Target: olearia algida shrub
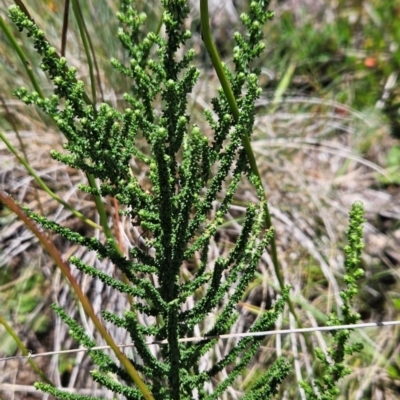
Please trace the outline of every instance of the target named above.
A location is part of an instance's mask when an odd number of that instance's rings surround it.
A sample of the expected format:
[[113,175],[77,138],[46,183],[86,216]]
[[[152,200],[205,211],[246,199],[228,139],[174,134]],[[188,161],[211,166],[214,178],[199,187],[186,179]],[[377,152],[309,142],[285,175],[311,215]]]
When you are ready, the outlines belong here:
[[[192,90],[200,73],[192,64],[195,54],[191,49],[181,56],[177,52],[192,35],[183,28],[189,10],[186,1],[162,1],[165,36],[142,32],[145,16],[136,12],[130,1],[121,1],[119,39],[129,55],[130,65],[124,65],[114,58],[112,64],[117,72],[131,78],[131,89],[123,96],[128,106],[121,112],[104,103],[98,106],[88,104],[83,82],[76,79],[76,70],[46,41],[44,33],[16,5],[10,8],[11,19],[21,31],[26,30],[42,60],[41,67],[54,83],[54,94],[48,99],[22,88],[14,92],[25,104],[34,104],[51,117],[66,138],[65,152],[52,151],[52,157],[71,167],[85,172],[91,184],[81,184],[80,189],[96,196],[113,196],[120,203],[124,213],[139,223],[147,232],[146,245],[150,253],[135,245],[129,254],[121,254],[114,239],[109,236],[103,241],[84,236],[25,209],[29,216],[44,227],[75,243],[96,251],[100,259],[107,258],[128,278],[120,281],[72,256],[68,262],[83,272],[99,279],[133,300],[124,315],[116,315],[105,310],[102,315],[105,320],[127,330],[134,344],[135,359],[130,360],[155,399],[192,399],[195,393],[201,399],[218,399],[242,372],[252,359],[261,344],[261,338],[245,337],[227,354],[209,369],[199,370],[199,361],[216,345],[216,339],[182,344],[178,339],[194,335],[195,329],[229,292],[229,300],[205,335],[212,336],[228,332],[238,318],[236,306],[253,277],[261,256],[272,237],[274,231],[264,229],[266,208],[261,183],[250,171],[248,160],[242,144],[242,137],[252,132],[254,120],[254,104],[260,93],[257,76],[260,71],[251,69],[250,64],[263,48],[260,42],[262,23],[273,15],[266,10],[264,1],[252,3],[249,14],[243,16],[244,23],[254,31],[245,36],[236,35],[236,73],[227,73],[240,110],[240,118],[235,122],[222,90],[212,102],[214,115],[209,111],[205,116],[214,133],[212,140],[208,139],[187,115],[187,96]],[[222,224],[242,177],[248,177],[257,189],[261,200],[256,204],[248,204],[242,230],[228,256],[218,258],[210,271],[207,262],[210,242]],[[95,381],[128,399],[145,398],[128,373],[103,351],[93,350],[88,353],[97,367],[91,374]],[[244,399],[266,399],[271,397],[290,370],[288,362],[279,358],[270,370],[257,381]],[[288,287],[274,305],[252,325],[251,333],[270,329],[282,311],[288,296]],[[70,328],[71,335],[82,345],[89,349],[97,345],[79,325],[55,304],[52,308]],[[151,189],[145,191],[130,170],[132,157],[148,166]],[[181,266],[196,255],[200,262],[192,279],[186,281],[180,274]],[[87,396],[65,393],[49,385],[38,383],[37,388],[61,398],[87,399]],[[205,393],[205,384],[218,376],[229,365],[229,374],[215,386],[213,393]],[[147,337],[168,341],[155,357],[146,342]],[[224,184],[226,189],[214,218],[208,216]],[[203,295],[192,308],[183,307],[188,299],[203,288]],[[134,145],[139,135],[147,141],[149,151],[146,155]],[[137,319],[139,313],[153,318],[154,324],[145,327]],[[162,109],[157,111],[152,107],[158,97],[162,99]],[[94,183],[96,178],[101,183],[98,188]]]
[[[248,13],[241,16],[246,34],[235,34],[234,72],[224,69],[240,111],[238,119],[233,117],[229,103],[222,89],[212,101],[213,110],[204,113],[213,135],[208,138],[187,114],[188,98],[200,74],[193,64],[195,51],[181,52],[191,35],[183,26],[189,12],[186,0],[162,0],[165,35],[144,32],[145,15],[136,13],[131,1],[123,0],[118,17],[121,23],[119,39],[129,55],[129,66],[112,59],[114,70],[130,79],[131,85],[124,97],[127,106],[122,112],[107,104],[95,105],[89,101],[82,82],[76,78],[76,70],[48,43],[43,32],[16,5],[10,8],[11,18],[20,31],[26,30],[42,60],[41,67],[54,83],[54,94],[47,99],[22,87],[14,92],[25,104],[34,104],[52,118],[66,139],[63,152],[52,151],[53,158],[86,174],[89,184],[80,184],[80,189],[99,198],[109,196],[118,200],[122,211],[146,231],[146,250],[135,244],[128,254],[122,254],[103,217],[104,238],[85,237],[27,209],[26,213],[41,226],[97,253],[99,259],[109,259],[125,278],[119,280],[72,256],[68,261],[79,270],[102,281],[127,298],[127,311],[121,316],[104,309],[102,316],[104,320],[126,330],[132,339],[134,357],[129,360],[148,389],[143,391],[129,372],[105,351],[89,350],[88,354],[96,367],[91,373],[93,380],[126,399],[219,399],[251,362],[262,342],[260,337],[244,337],[230,351],[208,368],[200,369],[201,359],[207,356],[217,342],[215,336],[229,332],[239,316],[236,307],[253,277],[261,256],[273,237],[273,229],[264,226],[268,210],[260,179],[252,173],[242,139],[253,131],[255,102],[261,92],[258,83],[259,70],[251,67],[252,61],[262,53],[262,25],[273,16],[267,9],[268,1],[252,1]],[[256,188],[259,199],[258,203],[248,203],[241,232],[228,255],[216,259],[211,270],[208,262],[210,245],[231,205],[240,182],[245,176]],[[243,399],[268,399],[277,393],[280,384],[291,371],[290,362],[279,357],[244,395]],[[285,287],[275,304],[252,324],[250,332],[266,331],[272,328],[288,300],[289,287]],[[73,338],[88,350],[98,345],[59,305],[52,308],[67,325]],[[215,337],[195,342],[181,342],[180,338],[191,337],[209,314],[218,311],[212,326],[202,331],[202,335]],[[93,397],[64,392],[48,384],[37,383],[36,388],[62,399],[89,399]],[[132,158],[147,166],[151,188],[143,188],[131,168]],[[181,266],[194,260],[198,260],[194,274],[188,279],[181,275]],[[146,343],[147,338],[165,342],[155,354]],[[138,150],[137,138],[145,138],[148,150]],[[140,314],[154,322],[146,326],[139,323]],[[212,218],[210,213],[216,201],[219,207]],[[152,106],[161,98],[161,110]],[[223,299],[228,299],[222,310],[220,306]],[[213,380],[213,390],[205,389]],[[223,199],[217,198],[224,187]]]

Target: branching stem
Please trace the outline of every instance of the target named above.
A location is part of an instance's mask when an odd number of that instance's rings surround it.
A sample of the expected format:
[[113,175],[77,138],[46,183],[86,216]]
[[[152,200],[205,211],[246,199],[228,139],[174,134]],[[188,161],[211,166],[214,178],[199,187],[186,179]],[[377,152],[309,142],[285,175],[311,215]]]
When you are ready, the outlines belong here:
[[[200,0],[201,28],[203,41],[211,59],[212,64],[216,72],[231,110],[231,112],[236,122],[238,121],[240,112],[230,84],[227,78],[218,52],[213,40],[209,23],[209,19],[208,0]],[[260,173],[258,168],[248,134],[244,134],[242,137],[242,144],[246,152],[252,173],[260,179],[260,182],[262,182]],[[271,251],[271,255],[276,275],[282,290],[284,287],[284,283],[282,275],[279,268],[279,264],[277,255],[276,242],[275,237],[273,237],[270,243]],[[272,225],[266,194],[264,193],[266,203],[266,209],[265,226],[269,229]]]

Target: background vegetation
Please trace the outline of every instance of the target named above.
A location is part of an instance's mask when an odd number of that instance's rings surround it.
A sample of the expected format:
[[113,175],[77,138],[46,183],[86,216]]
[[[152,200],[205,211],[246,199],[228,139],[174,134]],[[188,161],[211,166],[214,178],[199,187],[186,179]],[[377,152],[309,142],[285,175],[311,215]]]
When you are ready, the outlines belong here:
[[[293,287],[293,298],[304,326],[324,325],[328,312],[337,307],[342,274],[344,234],[348,211],[353,200],[363,200],[367,212],[366,245],[363,263],[366,273],[357,301],[363,321],[399,320],[400,308],[400,226],[400,143],[400,92],[398,83],[400,67],[400,1],[358,0],[288,0],[270,2],[277,16],[266,28],[266,51],[259,62],[263,72],[263,94],[259,102],[253,145],[269,196],[284,277]],[[0,292],[1,314],[33,353],[76,347],[64,326],[55,319],[48,306],[55,300],[81,320],[89,332],[93,328],[76,305],[67,286],[33,237],[12,214],[3,209],[0,215],[1,243]],[[55,163],[49,156],[49,149],[62,147],[62,139],[50,121],[41,113],[25,106],[13,97],[12,90],[20,86],[30,87],[27,72],[3,30],[0,34],[0,129],[54,192],[87,215],[95,218],[91,198],[79,192],[77,186],[84,176]],[[365,344],[365,350],[347,360],[353,371],[342,383],[342,398],[363,399],[397,399],[400,392],[400,333],[397,327],[354,332],[355,338]],[[119,106],[129,84],[111,70],[109,58],[124,58],[116,37],[115,1],[81,1],[83,15],[96,55],[97,100]],[[0,185],[24,204],[85,233],[86,228],[35,184],[18,160],[0,143]],[[283,354],[294,358],[296,368],[279,397],[301,398],[303,394],[292,383],[306,378],[313,361],[302,336],[266,338],[255,365],[244,374],[240,385],[228,393],[234,399],[253,382],[272,356]],[[101,390],[86,385],[90,362],[82,353],[38,359],[38,365],[51,372],[54,382],[101,396]],[[193,0],[190,27],[195,33],[192,44],[197,53],[197,63],[203,74],[191,100],[191,114],[198,119],[219,87],[200,38],[197,2]],[[249,323],[272,303],[279,286],[266,253],[257,276],[240,306]],[[246,2],[210,1],[215,38],[225,61],[230,64],[233,33]],[[30,384],[37,379],[26,361],[10,360],[0,363],[0,398],[38,398]],[[50,41],[60,52],[64,1],[26,0],[25,4]],[[244,181],[241,194],[214,246],[216,255],[223,254],[238,235],[244,202],[253,198],[250,189]],[[86,59],[75,18],[71,14],[66,49],[67,57],[78,70],[78,76],[90,86]],[[7,7],[13,2],[5,0],[0,5],[0,15],[16,36],[44,92],[49,93],[51,88],[29,41],[11,25],[7,16]],[[116,311],[124,309],[123,300],[113,297],[99,283],[76,273],[97,312],[112,302]],[[127,226],[128,222],[115,217],[115,204],[109,203],[110,224],[121,234],[121,242],[126,246],[146,233]],[[137,1],[137,6],[148,13],[148,28],[155,31],[161,10],[157,1]],[[90,264],[92,254],[80,252],[55,236],[53,241],[66,257],[74,253]],[[0,354],[6,356],[16,353],[15,341],[2,329],[0,333]],[[313,345],[323,347],[330,341],[329,334],[316,334],[311,337]],[[232,340],[221,344],[216,350],[216,358],[236,343]],[[277,328],[295,326],[288,313]],[[145,171],[138,164],[136,172],[146,182]],[[128,341],[114,332],[117,343]]]

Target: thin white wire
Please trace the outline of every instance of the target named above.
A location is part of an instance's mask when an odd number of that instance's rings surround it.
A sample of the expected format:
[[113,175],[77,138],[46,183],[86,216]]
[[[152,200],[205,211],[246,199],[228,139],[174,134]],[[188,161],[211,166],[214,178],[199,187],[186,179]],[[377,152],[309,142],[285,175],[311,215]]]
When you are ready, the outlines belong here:
[[[253,337],[270,336],[280,334],[309,333],[319,331],[330,331],[348,329],[359,329],[376,327],[380,327],[400,325],[400,321],[386,321],[384,322],[373,322],[367,323],[317,327],[291,329],[259,332],[239,333],[217,335],[213,336],[205,336],[182,338],[177,341],[181,343],[201,341],[215,339],[228,339],[234,337]],[[32,353],[27,356],[15,356],[0,358],[0,361],[4,361],[14,359],[30,359],[58,354],[62,354],[82,352],[110,349],[110,346],[97,346],[90,349],[83,348],[50,352],[34,354]],[[168,340],[166,339],[161,341],[153,341],[145,343],[148,345],[163,345],[168,344]],[[116,345],[120,348],[131,347],[135,345],[132,343],[128,344],[124,344]]]

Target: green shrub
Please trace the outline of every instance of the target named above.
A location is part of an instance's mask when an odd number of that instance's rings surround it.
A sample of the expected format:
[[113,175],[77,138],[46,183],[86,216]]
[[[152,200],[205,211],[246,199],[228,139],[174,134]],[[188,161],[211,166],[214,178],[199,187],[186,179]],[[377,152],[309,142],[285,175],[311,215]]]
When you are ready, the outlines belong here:
[[[231,331],[240,316],[236,308],[253,278],[263,252],[269,247],[280,286],[280,296],[269,310],[259,316],[250,328],[250,333],[271,330],[287,303],[292,313],[296,316],[279,268],[267,201],[250,143],[255,119],[255,102],[262,92],[258,84],[259,68],[253,67],[254,60],[263,52],[262,33],[264,25],[274,15],[267,9],[268,1],[251,1],[248,13],[241,16],[245,34],[236,33],[233,55],[234,73],[221,63],[209,33],[207,1],[201,1],[203,38],[222,87],[212,102],[213,110],[204,113],[212,132],[211,139],[196,124],[188,113],[188,95],[192,92],[200,73],[193,65],[194,51],[185,47],[192,34],[184,28],[189,9],[186,1],[162,1],[164,11],[162,21],[167,35],[144,31],[145,15],[136,11],[129,0],[121,1],[119,38],[129,57],[129,65],[114,58],[111,63],[115,70],[131,81],[130,90],[124,96],[125,108],[121,111],[105,103],[97,105],[93,64],[83,20],[79,18],[79,4],[73,1],[89,64],[91,95],[86,94],[84,83],[76,78],[76,71],[48,42],[43,31],[17,6],[10,7],[10,17],[20,31],[26,30],[41,58],[41,66],[54,84],[54,94],[46,98],[32,76],[36,92],[18,88],[14,94],[27,105],[34,105],[51,118],[66,138],[63,152],[53,150],[51,154],[54,159],[86,174],[87,184],[80,184],[80,190],[94,196],[103,234],[100,238],[86,236],[51,220],[25,207],[24,211],[30,220],[76,244],[96,252],[99,260],[108,259],[121,273],[121,280],[73,256],[68,262],[84,273],[101,281],[127,298],[127,311],[121,316],[104,309],[102,319],[127,331],[132,339],[134,356],[129,358],[116,346],[54,247],[40,232],[35,232],[70,281],[84,309],[116,356],[119,362],[102,350],[93,349],[98,343],[61,307],[53,304],[53,310],[69,326],[71,336],[86,349],[97,369],[90,371],[93,381],[128,399],[190,399],[194,396],[203,399],[219,399],[253,360],[264,337],[246,336],[211,366],[201,369],[200,364],[218,342],[218,336]],[[247,202],[241,233],[228,253],[210,262],[210,243],[216,237],[243,178],[248,178],[257,192],[258,202]],[[346,282],[349,288],[344,292],[343,320],[334,316],[332,323],[353,323],[358,320],[349,309],[360,273],[357,269],[361,239],[362,207],[356,204],[351,215]],[[142,228],[144,246],[137,243],[125,254],[108,224],[107,215],[102,199],[108,195],[120,203],[120,213]],[[276,359],[252,384],[242,399],[268,399],[278,393],[279,386],[291,371],[290,361],[282,357]],[[325,375],[314,383],[321,392],[326,384],[335,394],[337,381],[347,372],[342,366],[344,354],[361,348],[345,345],[350,336],[344,332],[335,334],[336,346],[329,355],[335,359],[332,365],[320,351],[317,356],[325,365]],[[93,397],[67,393],[48,383],[36,383],[37,388],[58,398],[88,399]],[[132,171],[132,158],[144,168],[150,185],[145,189]],[[182,274],[182,265],[195,264],[193,275],[188,278]],[[194,342],[181,339],[195,336],[196,327],[201,329],[202,339]],[[313,398],[319,398],[312,385],[304,384],[307,393]],[[207,317],[218,310],[215,320],[209,327],[205,323]],[[146,341],[153,338],[160,346],[155,352]],[[73,210],[76,216],[92,224],[86,217]],[[144,140],[147,146],[137,146],[138,140]],[[212,390],[204,389],[212,381]],[[152,323],[142,325],[143,318]],[[161,108],[154,106],[161,99]],[[213,214],[216,201],[219,207]]]

